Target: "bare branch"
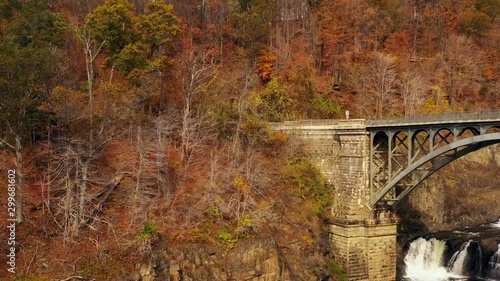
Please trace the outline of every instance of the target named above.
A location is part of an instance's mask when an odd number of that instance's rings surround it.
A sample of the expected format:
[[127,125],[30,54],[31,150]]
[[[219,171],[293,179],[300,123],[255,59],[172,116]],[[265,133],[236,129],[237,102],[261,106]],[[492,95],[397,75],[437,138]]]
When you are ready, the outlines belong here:
[[74,279],[78,279],[82,280],[85,278],[81,276],[71,276],[65,279],[61,279],[58,281],[69,281]]
[[5,147],[12,152],[15,152],[15,147],[10,144],[4,140],[0,138],[0,145]]

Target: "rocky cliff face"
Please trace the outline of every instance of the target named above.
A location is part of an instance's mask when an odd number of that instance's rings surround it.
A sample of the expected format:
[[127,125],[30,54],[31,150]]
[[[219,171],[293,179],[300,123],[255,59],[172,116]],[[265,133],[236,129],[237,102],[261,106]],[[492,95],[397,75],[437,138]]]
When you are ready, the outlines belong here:
[[306,249],[304,244],[296,240],[283,244],[274,238],[255,238],[244,241],[231,250],[214,248],[205,244],[201,245],[187,245],[168,248],[158,247],[150,261],[135,265],[137,270],[132,276],[133,280],[151,281],[155,280],[176,281],[227,280],[253,280],[260,281],[283,280],[337,280],[330,273],[326,264],[325,257],[318,251],[310,251]]

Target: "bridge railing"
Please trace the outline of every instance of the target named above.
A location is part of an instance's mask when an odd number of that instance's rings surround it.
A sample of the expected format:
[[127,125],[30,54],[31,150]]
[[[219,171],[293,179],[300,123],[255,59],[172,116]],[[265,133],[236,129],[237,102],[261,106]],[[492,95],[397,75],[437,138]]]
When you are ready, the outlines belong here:
[[469,122],[480,121],[496,121],[500,120],[500,110],[496,111],[485,111],[463,112],[457,112],[445,113],[437,115],[413,116],[400,117],[394,118],[372,119],[366,120],[366,124],[368,127],[373,126],[380,126],[398,124],[414,124],[437,123],[464,122],[471,121]]
[[274,122],[270,122],[269,125],[274,128],[292,126],[325,126],[340,125],[344,125],[352,123],[357,124],[363,123],[364,125],[365,120],[363,119],[308,119],[306,120],[296,120],[292,121]]
[[336,125],[340,122],[339,121],[338,119],[310,119],[306,120],[287,121],[281,122],[286,125],[288,124],[292,125],[305,126],[312,126],[331,125]]
[[392,125],[419,124],[448,123],[460,122],[491,121],[500,121],[500,110],[495,111],[485,111],[463,112],[457,112],[445,113],[437,115],[426,115],[384,118],[363,120],[365,119],[317,119],[301,120],[277,122],[268,123],[274,128],[292,126],[320,126],[343,125],[351,123],[365,123],[367,127],[372,127]]

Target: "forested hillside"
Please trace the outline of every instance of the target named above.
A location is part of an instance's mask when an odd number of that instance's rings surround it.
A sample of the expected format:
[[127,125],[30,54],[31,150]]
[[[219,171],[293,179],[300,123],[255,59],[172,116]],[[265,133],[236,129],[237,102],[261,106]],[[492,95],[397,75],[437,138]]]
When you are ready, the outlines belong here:
[[[0,183],[7,183],[7,170],[16,170],[16,192],[18,256],[15,276],[20,280],[50,280],[77,276],[87,280],[127,280],[141,268],[138,264],[160,264],[158,250],[188,244],[206,245],[210,257],[226,254],[247,240],[272,237],[274,245],[289,245],[286,261],[280,260],[280,268],[304,279],[343,275],[332,261],[321,227],[331,201],[328,189],[316,169],[307,160],[299,142],[282,134],[269,132],[266,122],[320,118],[343,118],[346,109],[354,119],[499,109],[500,3],[496,0],[174,0],[159,1],[129,0],[4,0],[0,6]],[[14,279],[12,273],[1,271],[0,276]],[[7,202],[7,192],[1,192],[0,201]],[[0,217],[4,222],[8,215],[5,211]]]

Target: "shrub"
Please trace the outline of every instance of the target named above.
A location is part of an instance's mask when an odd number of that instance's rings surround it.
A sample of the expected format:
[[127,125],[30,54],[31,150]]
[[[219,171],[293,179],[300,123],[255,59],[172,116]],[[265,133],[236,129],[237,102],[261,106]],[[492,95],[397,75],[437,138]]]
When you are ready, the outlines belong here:
[[331,204],[331,197],[330,192],[323,178],[318,169],[310,163],[308,159],[304,157],[298,158],[293,157],[286,160],[286,164],[284,169],[282,172],[282,178],[290,184],[296,187],[298,195],[302,198],[305,199],[309,198],[314,199],[315,205],[312,210],[314,213],[320,213],[321,209],[325,208]]
[[156,234],[158,229],[154,222],[150,221],[146,221],[143,226],[143,227],[139,233],[136,237],[136,240],[138,240],[140,244],[139,247],[140,247],[140,251],[144,253],[150,253],[152,250],[152,246],[151,246],[153,239]]
[[334,276],[340,281],[347,281],[346,272],[344,268],[335,261],[336,260],[331,259],[328,263],[328,267],[333,276]]
[[151,240],[154,235],[155,235],[158,229],[154,222],[150,221],[146,221],[143,226],[143,228],[140,232],[138,236],[139,239],[150,240]]
[[235,244],[237,243],[239,239],[237,235],[233,235],[225,226],[218,235],[217,238],[217,239],[226,244],[227,244],[227,248],[230,249],[234,248]]
[[219,204],[220,204],[222,200],[220,196],[217,196],[215,200],[212,202],[210,204],[205,211],[206,215],[207,215],[212,218],[219,218],[222,214],[219,208]]

